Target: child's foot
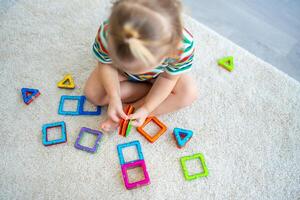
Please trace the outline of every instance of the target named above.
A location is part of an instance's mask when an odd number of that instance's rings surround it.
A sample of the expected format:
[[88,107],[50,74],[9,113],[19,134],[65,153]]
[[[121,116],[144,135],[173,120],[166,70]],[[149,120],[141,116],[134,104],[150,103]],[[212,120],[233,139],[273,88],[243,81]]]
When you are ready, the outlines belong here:
[[100,127],[103,131],[107,132],[111,132],[117,129],[117,128],[119,124],[120,123],[115,122],[109,118],[108,118],[103,122],[101,123]]

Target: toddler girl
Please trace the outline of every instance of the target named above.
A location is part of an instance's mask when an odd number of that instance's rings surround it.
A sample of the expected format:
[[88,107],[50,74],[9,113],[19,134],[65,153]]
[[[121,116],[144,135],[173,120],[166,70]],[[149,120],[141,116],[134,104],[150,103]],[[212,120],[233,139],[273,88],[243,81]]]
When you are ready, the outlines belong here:
[[[155,115],[159,115],[172,112],[189,105],[197,98],[197,89],[194,81],[186,72],[191,70],[194,52],[194,45],[193,38],[190,32],[183,27],[181,19],[181,5],[179,1],[175,0],[118,0],[113,5],[110,17],[101,24],[95,39],[93,46],[93,51],[98,61],[97,66],[91,74],[86,83],[84,91],[88,99],[93,103],[97,105],[108,105],[108,118],[101,124],[101,128],[105,131],[111,131],[116,129],[121,118],[133,120],[132,126],[140,126],[148,116]],[[135,113],[129,116],[124,113],[122,103],[127,104],[132,104],[136,109]]]

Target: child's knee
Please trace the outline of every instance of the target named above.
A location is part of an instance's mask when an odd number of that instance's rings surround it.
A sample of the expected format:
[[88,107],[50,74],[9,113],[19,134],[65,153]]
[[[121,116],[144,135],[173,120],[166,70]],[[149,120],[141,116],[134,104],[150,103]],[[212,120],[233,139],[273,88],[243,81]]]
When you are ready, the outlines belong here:
[[198,94],[196,90],[190,90],[186,92],[182,100],[182,106],[185,106],[183,107],[191,105],[198,97]]
[[102,106],[107,104],[107,102],[105,102],[105,96],[102,96],[102,99],[98,92],[96,92],[91,88],[86,86],[84,89],[84,94],[90,102],[96,105],[98,105]]
[[84,94],[89,101],[93,103],[95,102],[96,98],[96,97],[93,92],[92,89],[86,86],[84,89]]
[[183,89],[181,93],[178,97],[179,101],[180,107],[185,107],[191,105],[196,99],[197,101],[198,95],[198,90],[196,86],[195,85],[187,84]]

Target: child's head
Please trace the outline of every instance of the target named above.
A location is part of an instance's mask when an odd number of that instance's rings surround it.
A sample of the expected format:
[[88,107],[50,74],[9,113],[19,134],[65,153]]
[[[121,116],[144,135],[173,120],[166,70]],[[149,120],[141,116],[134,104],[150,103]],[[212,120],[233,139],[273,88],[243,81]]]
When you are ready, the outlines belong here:
[[109,19],[109,49],[112,59],[116,66],[121,68],[125,71],[132,73],[144,73],[160,64],[161,61],[167,56],[175,52],[181,40],[182,36],[181,5],[179,1],[175,0],[119,0],[113,4],[111,15]]

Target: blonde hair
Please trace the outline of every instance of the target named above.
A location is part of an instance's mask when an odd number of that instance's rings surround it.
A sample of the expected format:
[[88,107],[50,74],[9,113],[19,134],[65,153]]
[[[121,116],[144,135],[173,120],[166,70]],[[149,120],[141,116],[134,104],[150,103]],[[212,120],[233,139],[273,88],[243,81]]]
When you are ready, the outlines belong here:
[[116,55],[121,60],[131,61],[137,59],[148,65],[152,64],[156,61],[156,57],[162,55],[158,55],[159,49],[164,49],[163,55],[170,52],[176,48],[182,37],[181,7],[180,1],[175,0],[117,0],[112,7],[112,12],[109,19],[109,33],[112,37],[113,42]]

